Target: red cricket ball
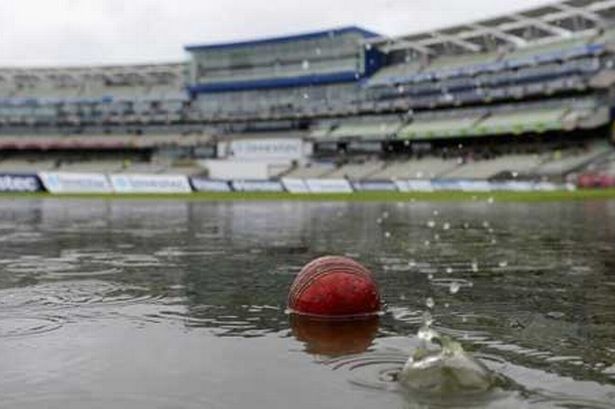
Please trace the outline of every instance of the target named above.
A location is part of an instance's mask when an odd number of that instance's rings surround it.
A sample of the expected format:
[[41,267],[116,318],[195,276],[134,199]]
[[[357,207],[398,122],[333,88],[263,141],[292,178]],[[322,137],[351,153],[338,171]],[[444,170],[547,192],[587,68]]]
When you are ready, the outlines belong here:
[[371,272],[366,268],[357,262],[346,257],[326,256],[315,260],[306,265],[297,276],[290,290],[288,302],[289,308],[293,313],[324,318],[356,318],[374,315],[379,311],[381,306],[379,292]]

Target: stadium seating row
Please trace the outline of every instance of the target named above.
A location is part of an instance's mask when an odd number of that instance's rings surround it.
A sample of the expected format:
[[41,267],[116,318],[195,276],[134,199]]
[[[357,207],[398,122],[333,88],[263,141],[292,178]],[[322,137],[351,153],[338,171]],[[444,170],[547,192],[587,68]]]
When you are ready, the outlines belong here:
[[336,121],[325,121],[316,126],[310,135],[316,140],[331,140],[348,138],[426,140],[446,138],[473,137],[485,135],[539,133],[556,130],[569,130],[581,128],[593,128],[607,123],[610,118],[608,109],[600,107],[599,103],[591,99],[568,100],[510,105],[489,108],[467,109],[460,109],[430,113],[416,114],[410,117],[391,116],[365,117],[359,120]]
[[560,62],[567,62],[572,59],[592,57],[602,54],[606,51],[606,44],[615,39],[615,30],[610,30],[601,35],[592,37],[576,37],[569,40],[562,40],[550,43],[516,49],[508,53],[504,52],[475,53],[459,56],[445,56],[436,58],[432,61],[408,61],[381,69],[369,82],[369,86],[378,86],[405,83],[419,83],[427,81],[440,80],[454,77],[493,73],[523,67],[531,67],[541,64],[546,64]]
[[85,159],[81,160],[77,159],[42,159],[10,159],[0,160],[0,172],[5,173],[27,173],[47,171],[61,172],[90,173],[141,174],[179,174],[191,176],[203,174],[205,170],[197,166],[175,166],[171,163],[132,162],[132,160],[112,159],[105,159],[101,160],[91,159]]
[[[607,29],[597,35],[595,31],[549,42],[529,42],[526,46],[487,52],[469,52],[459,55],[440,55],[384,66],[360,86],[353,82],[318,86],[286,87],[256,90],[240,90],[192,95],[185,92],[186,79],[193,70],[205,69],[204,77],[198,83],[236,82],[241,84],[245,80],[282,78],[308,74],[360,70],[360,59],[355,49],[357,39],[333,42],[326,38],[271,45],[269,54],[246,49],[239,59],[228,60],[229,54],[220,52],[220,58],[196,58],[194,65],[181,63],[128,67],[96,67],[56,69],[0,69],[0,124],[28,126],[39,124],[80,126],[87,123],[132,124],[153,124],[210,121],[257,120],[356,114],[366,112],[399,111],[483,103],[568,92],[585,92],[600,82],[606,87],[615,80],[606,78],[613,65],[610,49],[615,36],[615,29]],[[600,76],[602,81],[591,81]]]
[[450,180],[489,180],[500,176],[506,179],[540,179],[544,178],[562,180],[565,176],[609,155],[613,155],[613,148],[605,142],[593,142],[586,146],[532,153],[514,153],[484,157],[470,154],[447,157],[428,156],[388,160],[369,158],[358,161],[354,161],[338,166],[330,162],[313,162],[296,168],[283,176],[291,178],[309,178],[363,180],[375,181],[396,179],[431,180],[443,179]]

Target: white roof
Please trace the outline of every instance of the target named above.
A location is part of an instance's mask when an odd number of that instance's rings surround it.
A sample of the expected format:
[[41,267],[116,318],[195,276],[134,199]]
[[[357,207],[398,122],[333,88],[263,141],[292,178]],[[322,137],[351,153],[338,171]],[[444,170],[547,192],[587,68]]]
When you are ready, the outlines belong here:
[[494,18],[432,31],[396,37],[381,37],[365,40],[365,47],[377,47],[385,52],[400,50],[406,50],[420,54],[436,55],[445,54],[460,54],[466,52],[492,51],[502,47],[513,48],[521,48],[526,46],[560,41],[579,37],[595,35],[612,25],[611,21],[615,18],[615,0],[566,0],[527,10]]

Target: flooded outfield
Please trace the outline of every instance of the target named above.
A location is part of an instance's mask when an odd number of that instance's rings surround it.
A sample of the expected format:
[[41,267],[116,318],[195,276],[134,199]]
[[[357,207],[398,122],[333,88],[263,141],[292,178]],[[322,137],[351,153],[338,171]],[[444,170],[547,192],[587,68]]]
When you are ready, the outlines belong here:
[[[0,202],[0,406],[14,408],[335,408],[414,408],[447,407],[509,408],[614,408],[615,402],[615,202],[519,203],[417,203],[391,204],[132,202],[27,200]],[[373,269],[387,307],[380,320],[334,326],[291,319],[285,312],[287,290],[302,265],[318,256],[331,253],[351,256]],[[450,397],[429,396],[399,387],[394,378],[418,342],[416,336],[429,302],[438,332],[454,337],[502,379],[498,386],[485,393]]]

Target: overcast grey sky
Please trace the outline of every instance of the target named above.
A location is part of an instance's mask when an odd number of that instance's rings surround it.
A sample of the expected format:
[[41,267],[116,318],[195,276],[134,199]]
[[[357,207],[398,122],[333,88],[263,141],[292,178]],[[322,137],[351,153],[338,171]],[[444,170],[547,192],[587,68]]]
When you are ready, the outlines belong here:
[[173,0],[1,0],[0,5],[0,66],[34,66],[104,64],[177,61],[184,59],[183,45],[230,41],[266,36],[289,34],[356,24],[386,35],[398,35],[475,20],[548,3],[553,0]]

